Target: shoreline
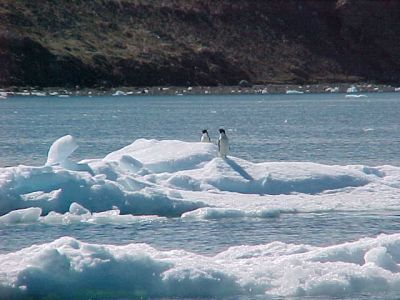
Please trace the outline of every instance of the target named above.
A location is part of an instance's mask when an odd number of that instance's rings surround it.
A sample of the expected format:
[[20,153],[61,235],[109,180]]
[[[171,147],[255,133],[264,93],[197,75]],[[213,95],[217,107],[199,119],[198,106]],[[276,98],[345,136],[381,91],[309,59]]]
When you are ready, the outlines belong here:
[[400,92],[400,87],[384,84],[358,83],[351,84],[347,83],[343,83],[327,84],[309,84],[305,85],[287,84],[246,85],[226,86],[163,86],[141,87],[127,87],[103,88],[83,88],[77,87],[73,88],[55,87],[16,87],[0,88],[0,98],[6,98],[10,96],[56,96],[60,97],[79,96],[116,96],[163,95],[229,95],[252,94],[296,94],[319,93],[365,93],[388,92]]

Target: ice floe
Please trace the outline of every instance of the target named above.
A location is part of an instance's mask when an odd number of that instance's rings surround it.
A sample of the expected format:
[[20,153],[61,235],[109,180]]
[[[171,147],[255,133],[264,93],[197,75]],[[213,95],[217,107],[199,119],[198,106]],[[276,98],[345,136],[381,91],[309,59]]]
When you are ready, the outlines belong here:
[[[56,141],[50,148],[48,159],[44,166],[20,166],[0,168],[0,214],[3,224],[8,222],[44,221],[43,217],[50,216],[47,220],[56,220],[74,218],[84,222],[89,219],[73,212],[71,208],[80,206],[87,210],[93,220],[94,213],[107,212],[113,214],[113,222],[120,218],[122,223],[130,220],[123,215],[152,215],[201,219],[251,217],[261,218],[278,216],[283,213],[358,210],[400,210],[400,203],[396,200],[400,186],[400,168],[392,166],[326,165],[308,162],[272,162],[254,163],[231,155],[227,159],[217,158],[217,146],[211,143],[189,142],[174,140],[152,140],[140,139],[125,147],[107,155],[102,159],[86,159],[77,163],[70,161],[69,157],[77,147],[76,140],[70,136],[66,136]],[[38,219],[36,207],[41,210]],[[3,216],[17,210],[14,215]]]
[[146,244],[109,245],[85,243],[70,237],[63,237],[46,244],[34,245],[12,253],[0,255],[0,295],[12,298],[22,297],[41,298],[49,297],[56,291],[59,299],[90,298],[93,291],[106,298],[110,296],[123,298],[148,297],[205,298],[251,296],[301,296],[338,297],[362,293],[384,293],[397,292],[400,287],[400,234],[393,234],[361,239],[357,241],[324,247],[278,242],[253,246],[235,246],[213,256],[205,256],[181,250],[160,251]]

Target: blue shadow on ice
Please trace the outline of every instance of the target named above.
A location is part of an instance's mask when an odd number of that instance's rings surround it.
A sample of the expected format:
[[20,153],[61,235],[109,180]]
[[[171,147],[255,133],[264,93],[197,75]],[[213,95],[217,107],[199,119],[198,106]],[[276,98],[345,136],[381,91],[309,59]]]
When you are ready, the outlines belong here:
[[225,160],[230,167],[235,171],[241,175],[241,176],[247,180],[252,181],[255,179],[249,174],[239,165],[233,160],[228,158],[227,158]]

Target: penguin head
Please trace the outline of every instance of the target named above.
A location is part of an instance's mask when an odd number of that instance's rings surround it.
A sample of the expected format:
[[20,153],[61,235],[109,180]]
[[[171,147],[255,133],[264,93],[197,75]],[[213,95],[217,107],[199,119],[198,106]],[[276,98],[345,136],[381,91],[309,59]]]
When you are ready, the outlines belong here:
[[225,130],[221,128],[220,130],[219,128],[219,131],[222,135],[222,133],[225,134]]
[[208,135],[208,131],[205,129],[201,131],[203,132],[201,133],[206,134],[207,133]]

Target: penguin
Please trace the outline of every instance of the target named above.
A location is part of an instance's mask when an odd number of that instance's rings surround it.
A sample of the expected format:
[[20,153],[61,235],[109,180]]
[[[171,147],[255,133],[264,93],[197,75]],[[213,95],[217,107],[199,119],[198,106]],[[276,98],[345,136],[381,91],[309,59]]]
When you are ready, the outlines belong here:
[[221,128],[219,131],[220,135],[218,141],[218,145],[219,153],[222,158],[226,158],[227,155],[229,150],[229,140],[227,136],[226,135],[225,130]]
[[203,130],[202,131],[201,142],[203,142],[210,143],[211,141],[207,130],[205,129]]

